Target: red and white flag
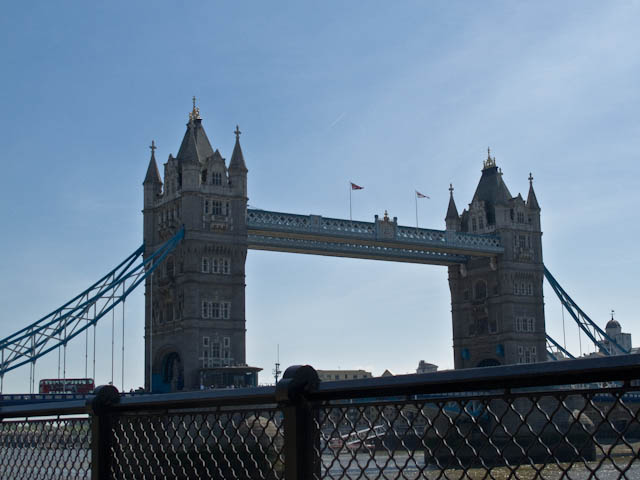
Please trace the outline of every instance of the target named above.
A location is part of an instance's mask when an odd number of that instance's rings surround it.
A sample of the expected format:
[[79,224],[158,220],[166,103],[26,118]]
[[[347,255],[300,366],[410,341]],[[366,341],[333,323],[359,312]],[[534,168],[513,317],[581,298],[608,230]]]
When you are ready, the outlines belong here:
[[416,190],[415,192],[418,199],[419,198],[425,198],[429,199],[431,198],[427,195],[425,195],[421,193]]
[[350,182],[351,186],[351,190],[359,190],[365,188],[363,187],[358,185],[352,182]]

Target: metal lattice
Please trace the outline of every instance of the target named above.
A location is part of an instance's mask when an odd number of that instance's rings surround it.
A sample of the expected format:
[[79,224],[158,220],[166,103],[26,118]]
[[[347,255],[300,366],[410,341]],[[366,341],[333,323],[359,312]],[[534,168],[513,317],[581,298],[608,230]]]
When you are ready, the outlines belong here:
[[21,329],[0,341],[0,378],[6,373],[26,364],[34,365],[36,360],[59,347],[66,347],[67,343],[96,323],[125,299],[164,259],[178,244],[184,236],[184,230],[182,229],[145,259],[143,259],[144,245],[140,247],[116,267],[87,289],[54,311],[28,326]]
[[[49,478],[224,479],[296,480],[323,479],[601,479],[640,478],[640,381],[640,355],[623,356],[475,369],[336,382],[318,382],[317,372],[309,365],[290,367],[275,387],[211,390],[154,395],[120,396],[114,386],[101,386],[89,400],[31,405],[0,406],[0,479]],[[78,418],[84,411],[89,418]]]
[[36,419],[4,421],[0,423],[0,479],[66,479],[73,480],[90,478],[91,457],[90,446],[90,424],[88,418],[58,418],[54,419]]
[[640,478],[640,423],[638,419],[639,397],[621,388],[605,389],[544,391],[504,395],[487,393],[444,395],[428,399],[380,402],[361,401],[347,404],[328,403],[318,407],[318,427],[322,436],[318,452],[321,464],[319,479],[422,478],[435,479],[572,478]]
[[214,479],[249,479],[272,480],[283,478],[284,461],[283,448],[283,430],[281,424],[281,412],[275,409],[253,409],[230,411],[182,411],[173,413],[122,415],[114,419],[111,468],[112,478],[128,478],[145,479],[160,478],[183,479],[203,478]]

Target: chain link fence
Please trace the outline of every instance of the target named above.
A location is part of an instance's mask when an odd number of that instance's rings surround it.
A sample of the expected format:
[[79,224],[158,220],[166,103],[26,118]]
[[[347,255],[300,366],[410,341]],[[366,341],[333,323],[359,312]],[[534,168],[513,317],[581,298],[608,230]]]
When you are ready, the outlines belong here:
[[23,419],[4,420],[0,425],[0,479],[89,479],[91,462],[90,435],[89,419],[83,418]]
[[113,386],[99,387],[94,395],[83,401],[0,407],[0,478],[14,479],[190,479],[194,478],[283,480],[306,479],[596,479],[640,478],[640,359],[637,354],[611,358],[488,368],[337,382],[320,383],[313,367],[291,367],[275,387],[120,397]]

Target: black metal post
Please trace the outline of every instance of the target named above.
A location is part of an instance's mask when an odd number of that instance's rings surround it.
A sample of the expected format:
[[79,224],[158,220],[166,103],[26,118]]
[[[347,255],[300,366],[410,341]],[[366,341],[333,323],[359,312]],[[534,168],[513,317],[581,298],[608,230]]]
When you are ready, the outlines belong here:
[[118,403],[120,399],[118,391],[113,385],[104,385],[96,388],[94,394],[87,399],[87,407],[91,417],[91,480],[105,480],[109,478],[110,448],[113,437],[112,426],[112,414],[110,407]]
[[319,382],[318,375],[314,368],[308,365],[288,367],[282,378],[276,386],[276,400],[283,410],[285,471],[285,480],[309,480],[320,477],[320,460],[319,456],[320,438],[316,416],[312,405],[306,395],[316,390]]

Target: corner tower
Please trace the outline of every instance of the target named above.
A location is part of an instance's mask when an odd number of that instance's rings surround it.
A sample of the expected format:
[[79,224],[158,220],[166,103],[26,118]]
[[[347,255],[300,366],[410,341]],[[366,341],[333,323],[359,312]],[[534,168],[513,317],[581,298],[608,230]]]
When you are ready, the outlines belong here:
[[213,149],[202,125],[202,119],[194,101],[185,134],[176,157],[170,155],[164,166],[164,184],[160,178],[155,159],[154,145],[144,185],[144,229],[145,257],[149,255],[184,226],[185,238],[145,282],[145,389],[157,392],[198,389],[204,387],[246,386],[257,384],[257,373],[260,369],[246,366],[245,337],[245,263],[247,251],[246,215],[247,203],[247,175],[237,129],[233,156],[229,169],[219,151]]
[[447,230],[481,234],[494,234],[499,236],[505,252],[493,258],[471,258],[467,265],[449,266],[449,281],[452,303],[454,362],[455,368],[464,368],[521,363],[534,363],[546,360],[546,342],[543,291],[542,287],[544,275],[541,238],[540,209],[533,188],[533,176],[529,176],[529,192],[526,202],[520,194],[512,196],[503,180],[502,173],[489,153],[484,163],[481,177],[469,207],[458,217],[452,193],[446,218]]

